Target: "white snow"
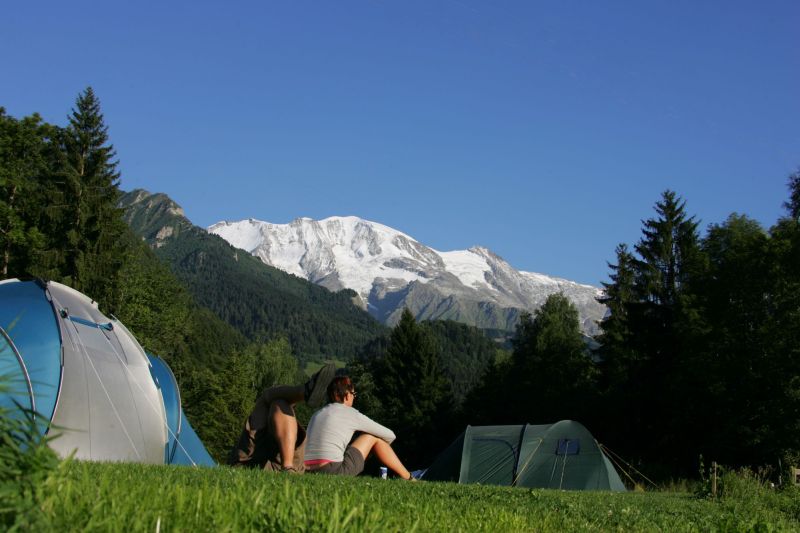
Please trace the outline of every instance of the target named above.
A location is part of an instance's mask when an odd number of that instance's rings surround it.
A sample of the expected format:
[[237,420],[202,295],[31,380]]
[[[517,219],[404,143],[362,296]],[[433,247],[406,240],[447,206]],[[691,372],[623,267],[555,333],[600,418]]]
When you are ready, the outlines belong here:
[[469,287],[480,288],[489,288],[497,290],[486,282],[485,274],[491,270],[491,268],[485,258],[469,250],[463,250],[461,251],[437,252],[442,258],[445,264],[446,270],[453,274],[465,285]]
[[[579,300],[591,301],[598,288],[536,273],[518,271],[486,248],[474,247],[470,249],[442,252],[426,247],[408,235],[381,224],[351,216],[326,218],[318,221],[307,218],[299,218],[287,224],[274,224],[253,219],[236,222],[220,222],[208,228],[208,232],[217,234],[234,246],[254,254],[267,264],[307,279],[318,280],[336,274],[343,286],[355,290],[369,304],[369,296],[374,286],[387,290],[398,290],[412,281],[432,283],[447,295],[455,291],[461,294],[473,292],[475,298],[508,307],[531,308],[545,296],[557,291],[566,290]],[[451,283],[434,283],[445,273],[453,274],[463,285],[463,289],[454,288]]]
[[250,220],[233,223],[225,221],[218,222],[208,228],[208,233],[214,233],[222,237],[233,246],[247,251],[252,252],[261,244],[260,231],[261,225],[256,221]]
[[247,250],[257,256],[265,263],[301,277],[318,279],[335,272],[343,285],[356,291],[364,298],[368,297],[376,278],[397,279],[407,283],[413,281],[429,281],[415,272],[400,268],[388,267],[383,264],[393,259],[404,258],[409,256],[394,244],[396,237],[415,242],[411,237],[383,225],[350,216],[345,217],[331,217],[318,221],[307,218],[299,218],[288,224],[275,224],[251,219],[238,222],[220,222],[208,228],[208,232],[217,234],[234,246]]

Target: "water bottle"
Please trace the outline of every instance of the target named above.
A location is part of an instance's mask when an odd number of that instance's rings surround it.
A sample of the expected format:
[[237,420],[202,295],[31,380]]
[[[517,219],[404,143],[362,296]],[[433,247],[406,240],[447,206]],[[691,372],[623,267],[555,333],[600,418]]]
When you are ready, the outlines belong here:
[[386,467],[380,467],[380,475],[381,479],[387,479],[388,475],[388,468]]

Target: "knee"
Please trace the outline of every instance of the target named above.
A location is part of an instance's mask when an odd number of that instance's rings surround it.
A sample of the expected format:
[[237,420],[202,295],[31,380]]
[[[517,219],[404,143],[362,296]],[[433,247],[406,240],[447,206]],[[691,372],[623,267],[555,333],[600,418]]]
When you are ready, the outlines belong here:
[[357,432],[354,437],[353,441],[359,440],[357,441],[368,442],[372,442],[378,438],[371,434],[362,432]]
[[293,404],[284,399],[277,399],[270,403],[270,417],[274,418],[276,416],[280,414],[288,416],[294,417],[295,415]]
[[380,440],[376,437],[370,434],[363,433],[356,438],[353,442],[353,444],[358,444],[357,446],[362,452],[371,450]]

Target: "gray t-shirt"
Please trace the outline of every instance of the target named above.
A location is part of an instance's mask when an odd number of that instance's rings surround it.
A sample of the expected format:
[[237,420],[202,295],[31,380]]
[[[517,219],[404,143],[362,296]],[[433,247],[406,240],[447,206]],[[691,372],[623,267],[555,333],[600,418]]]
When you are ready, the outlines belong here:
[[311,416],[307,431],[307,437],[305,451],[305,461],[325,460],[335,462],[343,462],[345,449],[351,440],[355,432],[367,433],[391,443],[396,437],[393,431],[375,422],[352,407],[348,407],[342,403],[330,403]]

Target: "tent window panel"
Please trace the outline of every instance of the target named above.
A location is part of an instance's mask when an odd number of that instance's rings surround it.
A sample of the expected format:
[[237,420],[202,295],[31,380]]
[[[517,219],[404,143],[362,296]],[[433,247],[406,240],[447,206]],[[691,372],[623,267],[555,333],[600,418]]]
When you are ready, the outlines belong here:
[[[43,420],[51,420],[56,405],[61,379],[61,342],[55,314],[42,289],[34,282],[17,282],[0,282],[0,324],[18,351],[24,365],[25,371],[20,367],[16,372],[24,381],[20,383],[25,396],[29,396],[23,404],[32,405]],[[9,346],[9,357],[16,361],[16,356]],[[29,381],[32,392],[32,399],[27,389]],[[28,378],[23,377],[26,369]]]
[[557,445],[555,453],[560,456],[577,455],[580,453],[580,439],[559,439]]

